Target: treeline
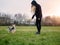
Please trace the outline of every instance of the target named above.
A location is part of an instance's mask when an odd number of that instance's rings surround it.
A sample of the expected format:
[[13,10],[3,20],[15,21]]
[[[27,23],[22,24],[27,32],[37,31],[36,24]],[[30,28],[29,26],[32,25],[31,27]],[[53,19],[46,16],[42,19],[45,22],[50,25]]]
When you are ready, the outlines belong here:
[[[9,24],[15,23],[17,25],[35,25],[35,18],[33,21],[29,22],[27,21],[29,17],[30,16],[28,16],[25,14],[22,15],[21,13],[15,14],[14,14],[13,18],[11,14],[0,13],[0,25],[11,25]],[[47,17],[42,18],[42,25],[45,26],[60,26],[60,17],[52,16],[53,17],[49,16],[45,16]]]
[[29,17],[30,16],[25,16],[28,14],[24,14],[22,15],[21,13],[15,14],[14,13],[13,18],[11,14],[1,13],[0,14],[0,25],[11,25],[9,24],[15,23],[17,25],[34,25],[35,21],[36,20],[34,20],[30,22],[27,21]]
[[60,17],[56,16],[51,16],[53,17],[49,16],[46,16],[46,17],[42,19],[42,25],[49,26],[60,26]]

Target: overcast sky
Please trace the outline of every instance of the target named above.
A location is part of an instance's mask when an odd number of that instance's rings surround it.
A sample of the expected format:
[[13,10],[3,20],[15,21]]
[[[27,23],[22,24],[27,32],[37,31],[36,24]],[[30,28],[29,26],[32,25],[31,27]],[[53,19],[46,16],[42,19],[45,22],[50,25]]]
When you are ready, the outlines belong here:
[[[13,14],[17,13],[21,13],[25,14],[23,13],[30,14],[30,11],[31,7],[30,9],[31,4],[30,4],[32,0],[0,0],[0,12],[10,13]],[[59,16],[60,14],[60,0],[35,0],[41,5],[42,9],[43,16],[50,15],[55,15]],[[30,15],[29,14],[29,16],[30,16]]]

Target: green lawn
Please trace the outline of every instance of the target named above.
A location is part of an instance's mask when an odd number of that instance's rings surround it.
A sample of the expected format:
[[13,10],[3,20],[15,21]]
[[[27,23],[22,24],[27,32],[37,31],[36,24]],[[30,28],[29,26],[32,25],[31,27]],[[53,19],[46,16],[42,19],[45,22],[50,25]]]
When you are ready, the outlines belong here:
[[41,32],[42,33],[38,35],[34,33],[37,31],[37,30],[35,26],[17,26],[16,29],[17,30],[16,33],[12,34],[13,33],[8,33],[8,31],[7,26],[0,26],[0,45],[60,45],[60,26],[55,26],[57,27],[51,26],[42,26]]

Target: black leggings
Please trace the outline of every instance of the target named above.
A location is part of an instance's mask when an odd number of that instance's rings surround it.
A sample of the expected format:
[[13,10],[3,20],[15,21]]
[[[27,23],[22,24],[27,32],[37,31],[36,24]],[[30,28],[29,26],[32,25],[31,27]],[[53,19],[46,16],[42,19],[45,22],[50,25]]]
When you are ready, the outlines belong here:
[[36,26],[39,33],[41,29],[41,20],[36,20]]

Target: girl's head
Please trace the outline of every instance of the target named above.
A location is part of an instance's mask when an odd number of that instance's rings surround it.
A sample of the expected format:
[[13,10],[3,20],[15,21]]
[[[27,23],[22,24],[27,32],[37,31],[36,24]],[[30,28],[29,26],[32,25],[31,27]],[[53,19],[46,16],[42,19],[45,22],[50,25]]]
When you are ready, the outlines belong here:
[[37,6],[37,2],[34,0],[31,2],[31,11],[34,12],[35,12]]
[[37,2],[34,0],[31,2],[31,5],[36,7],[37,6]]

